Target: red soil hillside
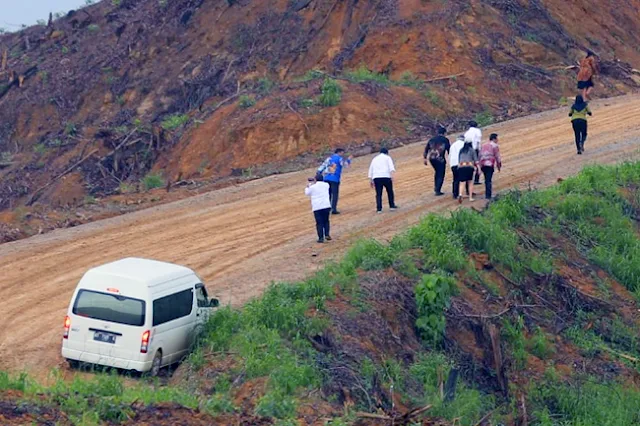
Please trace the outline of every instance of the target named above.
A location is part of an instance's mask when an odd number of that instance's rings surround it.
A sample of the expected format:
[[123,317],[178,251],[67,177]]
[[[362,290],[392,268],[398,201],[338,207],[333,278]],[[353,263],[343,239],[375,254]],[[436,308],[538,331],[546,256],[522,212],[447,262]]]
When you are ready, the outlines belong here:
[[[492,0],[488,1],[370,0],[125,0],[100,2],[43,25],[0,36],[0,154],[0,210],[39,204],[46,210],[77,206],[91,198],[138,191],[140,179],[152,170],[169,180],[213,179],[245,173],[257,166],[295,159],[303,153],[321,154],[338,145],[352,146],[393,145],[425,135],[439,122],[454,126],[477,115],[485,123],[554,106],[575,94],[575,70],[565,68],[576,63],[588,46],[601,56],[603,76],[597,80],[597,96],[623,94],[638,86],[640,79],[632,67],[640,68],[640,1],[628,0],[612,3],[581,0]],[[343,94],[336,106],[326,107],[319,103],[325,73],[337,77]]]

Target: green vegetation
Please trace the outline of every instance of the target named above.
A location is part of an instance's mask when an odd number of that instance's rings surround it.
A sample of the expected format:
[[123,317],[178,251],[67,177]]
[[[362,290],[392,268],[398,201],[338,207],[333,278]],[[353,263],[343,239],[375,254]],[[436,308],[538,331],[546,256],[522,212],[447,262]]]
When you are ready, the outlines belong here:
[[450,296],[456,292],[456,280],[448,276],[431,274],[422,276],[422,279],[416,287],[415,292],[416,301],[418,309],[418,317],[416,321],[416,326],[423,334],[423,338],[427,341],[436,344],[440,341],[445,332],[446,322],[444,311],[449,305]]
[[258,92],[259,93],[264,96],[269,94],[276,86],[276,82],[273,81],[266,77],[258,79],[257,83],[256,88]]
[[48,149],[46,145],[42,143],[38,143],[40,144],[36,144],[33,149],[34,153],[35,153],[40,156],[45,155],[48,151]]
[[314,99],[308,98],[303,98],[305,99],[301,99],[299,103],[301,107],[308,108],[313,107],[316,103]]
[[96,24],[90,24],[87,28],[88,31],[94,33],[99,31],[100,29],[100,27]]
[[174,114],[164,119],[161,124],[162,128],[166,130],[171,131],[176,129],[182,126],[187,123],[189,119],[188,115],[184,114]]
[[[456,366],[458,352],[439,353],[445,331],[466,321],[490,322],[501,331],[506,367],[519,380],[532,380],[525,390],[531,425],[613,425],[638,423],[639,390],[620,383],[576,375],[563,377],[550,367],[542,378],[532,370],[518,377],[532,355],[552,365],[557,348],[545,314],[556,315],[550,308],[532,313],[513,304],[528,303],[526,290],[540,292],[562,286],[563,276],[555,261],[569,255],[558,248],[556,239],[574,243],[578,250],[639,296],[640,250],[636,222],[640,180],[640,163],[607,167],[593,166],[551,188],[534,192],[515,191],[503,195],[482,212],[460,209],[447,216],[429,215],[387,244],[372,240],[359,240],[339,262],[331,262],[303,282],[271,284],[261,297],[238,309],[223,307],[211,316],[194,351],[182,366],[185,377],[178,388],[142,382],[137,386],[125,386],[118,376],[101,374],[89,381],[77,379],[67,383],[57,377],[53,386],[42,388],[23,375],[14,377],[0,372],[0,390],[12,389],[23,392],[28,403],[56,405],[77,424],[105,421],[118,422],[132,415],[132,402],[152,403],[170,401],[213,414],[236,413],[244,409],[234,405],[234,392],[239,385],[256,383],[258,391],[254,414],[279,420],[281,424],[294,424],[301,403],[320,396],[333,403],[339,396],[332,386],[336,370],[341,374],[354,374],[352,395],[356,407],[327,424],[350,424],[355,411],[374,411],[382,393],[392,389],[405,405],[412,407],[432,406],[427,414],[464,425],[473,425],[494,409],[493,420],[514,415],[515,401],[505,405],[500,396],[483,393],[465,380],[477,373],[492,381],[495,371],[481,373],[472,362]],[[581,355],[594,358],[603,352],[630,365],[640,354],[638,330],[622,316],[603,315],[592,307],[583,311],[577,308],[564,312],[570,322],[559,337],[577,347]],[[350,317],[349,327],[374,323],[390,314],[396,322],[404,313],[410,322],[399,326],[420,333],[422,347],[412,349],[411,356],[398,355],[371,341],[345,358],[340,345],[357,333],[341,333]],[[471,310],[461,313],[459,307],[474,300],[453,298],[456,294],[490,286],[490,273],[505,279],[489,293],[481,293],[489,300],[504,297],[493,314]],[[467,373],[459,376],[455,394],[447,400],[444,383],[459,370]],[[148,174],[141,183],[147,189],[164,185],[161,175]],[[396,284],[405,297],[388,292]],[[480,256],[488,262],[478,267],[475,260]],[[462,322],[447,323],[458,316]],[[446,338],[460,339],[454,333]]]
[[75,124],[71,122],[67,122],[65,125],[64,133],[68,136],[73,136],[77,134],[77,129]]
[[429,100],[432,105],[437,106],[441,106],[442,102],[440,96],[431,89],[427,88],[422,92],[423,96]]
[[327,107],[337,106],[341,101],[342,97],[342,89],[340,85],[335,80],[330,78],[326,78],[321,88],[322,92],[320,97],[319,102],[322,106]]
[[612,382],[600,382],[596,377],[585,377],[580,379],[577,387],[572,385],[553,380],[537,385],[533,385],[529,392],[529,397],[535,408],[534,415],[537,420],[537,425],[544,426],[566,425],[587,426],[605,426],[632,425],[640,423],[640,414],[638,410],[640,403],[640,391],[630,388],[620,383]]
[[145,190],[149,190],[161,187],[165,185],[164,179],[160,173],[149,173],[141,181],[143,186]]
[[477,114],[476,113],[474,120],[478,123],[479,127],[484,127],[494,123],[495,119],[489,110],[486,110],[482,112]]
[[345,76],[352,82],[356,83],[360,83],[369,81],[373,81],[380,84],[385,85],[389,84],[389,79],[387,75],[378,73],[371,71],[364,65],[355,70],[347,72]]
[[256,101],[254,97],[253,96],[245,95],[241,95],[239,98],[239,106],[244,109],[247,109],[255,105]]

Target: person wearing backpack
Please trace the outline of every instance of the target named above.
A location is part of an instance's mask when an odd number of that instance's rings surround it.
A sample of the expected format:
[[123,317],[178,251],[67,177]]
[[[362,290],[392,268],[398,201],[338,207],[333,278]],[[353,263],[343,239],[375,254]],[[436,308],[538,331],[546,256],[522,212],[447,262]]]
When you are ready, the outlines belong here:
[[572,125],[574,131],[577,154],[580,155],[584,152],[584,145],[587,138],[587,115],[591,116],[592,114],[588,106],[588,102],[585,102],[581,95],[577,95],[575,101],[570,110],[569,116],[571,117]]
[[433,168],[435,173],[434,182],[435,196],[443,196],[442,188],[444,181],[447,161],[446,163],[445,153],[449,154],[450,147],[450,143],[449,139],[445,137],[446,131],[445,127],[439,127],[437,131],[438,135],[430,139],[426,145],[423,157],[424,157],[424,164],[430,163]]
[[492,199],[492,180],[495,169],[500,171],[502,166],[500,153],[498,143],[498,134],[492,133],[490,136],[490,142],[487,144],[483,144],[480,151],[480,166],[485,179],[485,198],[489,200]]

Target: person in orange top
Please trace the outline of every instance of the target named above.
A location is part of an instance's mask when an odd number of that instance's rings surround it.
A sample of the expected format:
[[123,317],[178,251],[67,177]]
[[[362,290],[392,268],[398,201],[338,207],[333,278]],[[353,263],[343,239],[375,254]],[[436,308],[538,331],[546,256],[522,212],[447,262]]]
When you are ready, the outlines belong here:
[[578,79],[577,88],[582,91],[582,95],[585,100],[587,99],[594,85],[593,82],[593,76],[598,74],[599,71],[596,57],[592,51],[588,49],[587,55],[580,63],[580,67],[577,78]]

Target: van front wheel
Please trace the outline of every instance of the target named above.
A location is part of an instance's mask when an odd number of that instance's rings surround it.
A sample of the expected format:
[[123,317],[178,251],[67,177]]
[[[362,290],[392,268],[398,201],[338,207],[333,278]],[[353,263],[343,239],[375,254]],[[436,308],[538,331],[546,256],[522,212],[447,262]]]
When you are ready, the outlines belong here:
[[162,354],[160,350],[158,350],[155,355],[152,362],[151,368],[149,372],[152,377],[154,377],[158,376],[161,367],[162,359]]

